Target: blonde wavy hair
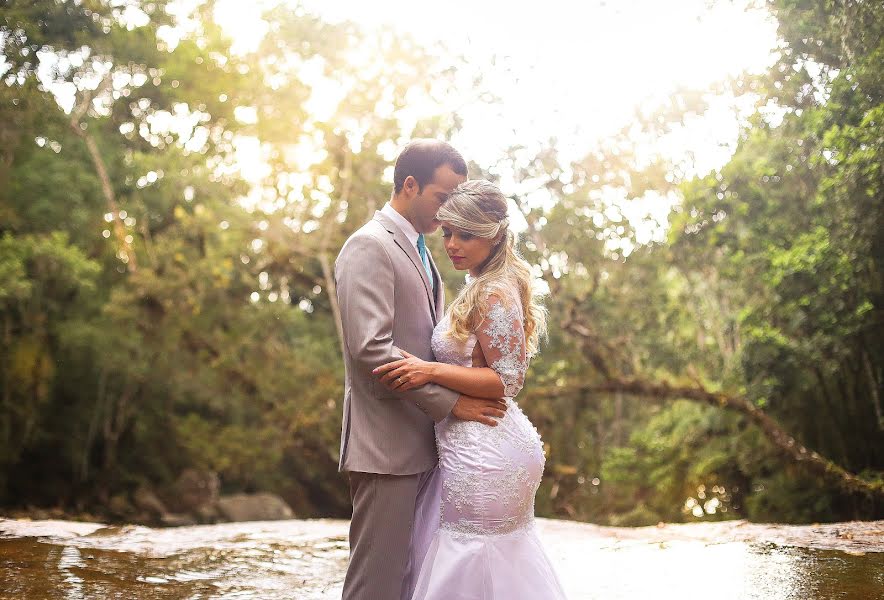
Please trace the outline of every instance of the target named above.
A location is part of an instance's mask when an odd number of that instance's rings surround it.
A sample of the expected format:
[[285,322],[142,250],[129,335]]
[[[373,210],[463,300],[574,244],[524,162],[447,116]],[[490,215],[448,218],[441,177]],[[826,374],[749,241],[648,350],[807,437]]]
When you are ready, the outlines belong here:
[[[545,336],[547,311],[539,301],[540,296],[534,284],[531,268],[517,250],[517,236],[509,227],[507,200],[499,188],[487,180],[468,180],[454,189],[437,213],[436,219],[453,228],[480,238],[495,240],[491,253],[481,267],[478,277],[469,279],[449,308],[451,322],[449,336],[464,343],[487,316],[488,308],[486,301],[490,293],[497,293],[504,304],[516,300],[521,304],[528,357],[538,352],[541,339]],[[507,290],[518,289],[518,299],[514,298]]]

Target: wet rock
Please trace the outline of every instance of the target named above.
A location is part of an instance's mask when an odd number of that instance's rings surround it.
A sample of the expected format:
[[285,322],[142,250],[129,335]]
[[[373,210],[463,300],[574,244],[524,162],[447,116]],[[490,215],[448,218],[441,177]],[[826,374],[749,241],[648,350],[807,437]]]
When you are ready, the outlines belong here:
[[59,506],[55,506],[48,510],[50,517],[54,519],[62,519],[66,518],[68,514],[65,509]]
[[195,516],[210,511],[212,506],[216,503],[219,497],[220,481],[217,473],[209,470],[201,470],[189,468],[182,471],[172,488],[164,493],[162,497],[167,508],[174,513],[190,514]]
[[221,512],[217,501],[211,504],[206,504],[198,508],[194,514],[200,524],[213,524],[225,520]]
[[157,525],[161,523],[158,517],[148,512],[144,511],[138,511],[131,517],[131,522],[135,524],[144,526]]
[[180,513],[165,513],[160,518],[161,523],[166,526],[172,527],[196,525],[197,521],[192,515]]
[[151,517],[158,517],[168,512],[167,508],[155,493],[144,485],[137,489],[133,495],[133,501],[136,507]]
[[120,518],[131,516],[133,512],[133,508],[126,494],[117,494],[111,497],[107,508],[111,515]]
[[282,498],[272,493],[263,492],[254,494],[234,494],[221,497],[218,502],[218,508],[222,516],[229,521],[252,521],[294,519],[294,513]]
[[53,516],[49,510],[41,507],[27,506],[25,512],[30,515],[30,518],[37,520],[47,520],[53,518]]

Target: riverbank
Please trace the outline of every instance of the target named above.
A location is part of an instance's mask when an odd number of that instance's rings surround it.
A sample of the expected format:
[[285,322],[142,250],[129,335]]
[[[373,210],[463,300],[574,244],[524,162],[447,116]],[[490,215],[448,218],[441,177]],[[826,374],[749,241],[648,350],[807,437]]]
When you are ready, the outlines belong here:
[[[349,550],[347,542],[348,521],[333,519],[259,521],[161,528],[58,520],[0,519],[0,563],[4,579],[0,598],[68,598],[77,597],[180,598],[238,596],[260,599],[302,598],[316,600],[339,598]],[[571,600],[625,600],[639,597],[682,598],[701,590],[714,590],[718,600],[803,600],[879,598],[884,570],[884,520],[802,525],[761,524],[738,521],[663,525],[648,527],[613,527],[538,518],[539,533]]]
[[[656,526],[634,527],[615,527],[561,520],[538,518],[544,529],[562,540],[570,537],[603,539],[626,545],[631,542],[650,543],[682,542],[719,543],[743,542],[764,543],[795,547],[834,550],[855,554],[870,552],[884,552],[884,520],[872,521],[853,521],[799,525],[768,523],[752,523],[745,520],[735,520],[699,523],[661,523]],[[138,524],[106,524],[87,514],[84,519],[71,519],[57,508],[43,511],[33,511],[29,515],[13,512],[7,515],[0,514],[0,536],[29,537],[50,536],[61,537],[90,535],[98,531],[152,529]],[[340,529],[342,535],[346,535],[346,520],[334,519],[311,519],[292,522],[326,524],[330,527]],[[179,530],[198,530],[202,527],[222,528],[225,524],[167,528]],[[270,522],[260,521],[264,527]],[[47,519],[43,515],[55,515]]]
[[[743,519],[711,522],[679,523],[661,523],[655,526],[633,527],[619,527],[552,519],[538,519],[550,530],[562,533],[584,535],[627,543],[632,540],[665,542],[690,541],[708,543],[719,542],[761,542],[790,546],[844,551],[848,553],[884,552],[884,520],[870,521],[853,521],[796,525],[772,523],[753,523]],[[81,536],[107,527],[148,527],[144,524],[107,521],[106,516],[86,512],[71,513],[59,508],[31,508],[15,510],[0,511],[0,535],[7,533],[18,536],[51,535],[43,532],[54,531],[56,535],[64,535],[65,530]],[[338,519],[308,519],[303,522],[347,523]]]

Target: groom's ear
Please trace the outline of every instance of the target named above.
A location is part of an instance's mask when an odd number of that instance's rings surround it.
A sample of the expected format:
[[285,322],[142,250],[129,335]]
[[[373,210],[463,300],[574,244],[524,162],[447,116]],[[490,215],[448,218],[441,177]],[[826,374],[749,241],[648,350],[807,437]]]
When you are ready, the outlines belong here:
[[409,197],[417,196],[420,192],[420,187],[417,181],[414,176],[408,175],[403,183],[403,190],[407,193]]

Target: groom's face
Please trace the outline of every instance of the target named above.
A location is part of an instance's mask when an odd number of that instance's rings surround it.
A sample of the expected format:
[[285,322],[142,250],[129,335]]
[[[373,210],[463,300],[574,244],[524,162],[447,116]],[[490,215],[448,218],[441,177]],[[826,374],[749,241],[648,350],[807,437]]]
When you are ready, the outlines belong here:
[[414,195],[411,205],[412,224],[419,233],[429,234],[435,231],[441,224],[436,219],[436,214],[451,192],[462,182],[466,181],[466,176],[454,172],[450,165],[444,164],[436,169],[432,180],[418,192],[416,182],[413,188]]

